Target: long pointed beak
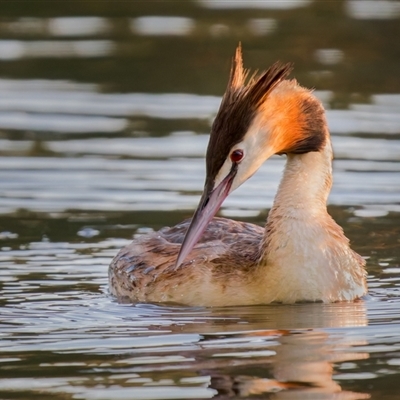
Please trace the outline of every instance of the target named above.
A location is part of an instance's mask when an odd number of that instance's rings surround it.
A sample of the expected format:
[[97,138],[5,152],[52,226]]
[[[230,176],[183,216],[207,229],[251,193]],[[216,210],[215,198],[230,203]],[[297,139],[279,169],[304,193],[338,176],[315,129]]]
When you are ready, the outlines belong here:
[[175,267],[178,268],[186,258],[198,241],[206,228],[221,206],[226,197],[228,196],[232,183],[237,171],[237,165],[233,164],[230,172],[218,186],[213,190],[208,189],[208,185],[206,183],[204,191],[199,204],[195,212],[190,225],[184,239],[176,261]]

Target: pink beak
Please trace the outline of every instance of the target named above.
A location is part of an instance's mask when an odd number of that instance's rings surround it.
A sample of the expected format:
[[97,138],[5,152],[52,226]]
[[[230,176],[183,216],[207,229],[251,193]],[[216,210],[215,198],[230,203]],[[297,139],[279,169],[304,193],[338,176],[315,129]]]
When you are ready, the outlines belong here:
[[228,175],[223,180],[214,190],[207,190],[207,182],[202,196],[198,206],[195,212],[190,225],[184,239],[176,261],[175,267],[178,268],[186,258],[199,240],[210,222],[217,212],[225,199],[229,194],[232,183],[237,171],[237,165],[233,164],[232,168]]

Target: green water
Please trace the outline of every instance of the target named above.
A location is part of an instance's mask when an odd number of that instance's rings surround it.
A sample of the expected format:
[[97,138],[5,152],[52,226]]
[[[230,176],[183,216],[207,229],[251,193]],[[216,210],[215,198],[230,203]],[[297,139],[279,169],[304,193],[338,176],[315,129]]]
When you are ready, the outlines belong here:
[[[400,81],[398,77],[400,62],[400,13],[398,1],[189,1],[3,2],[0,6],[0,399],[198,399],[202,398],[307,399],[397,399],[400,395]],[[368,298],[352,304],[310,304],[206,309],[139,304],[119,304],[107,292],[107,268],[112,257],[135,236],[166,225],[173,225],[190,216],[197,204],[204,180],[204,157],[210,126],[225,88],[232,55],[239,40],[243,44],[245,66],[262,70],[277,60],[295,63],[292,75],[303,85],[314,89],[326,108],[335,153],[333,190],[329,199],[329,211],[351,239],[352,247],[367,259],[370,292]],[[256,175],[226,201],[220,214],[262,225],[271,206],[284,163],[284,157],[272,157]]]

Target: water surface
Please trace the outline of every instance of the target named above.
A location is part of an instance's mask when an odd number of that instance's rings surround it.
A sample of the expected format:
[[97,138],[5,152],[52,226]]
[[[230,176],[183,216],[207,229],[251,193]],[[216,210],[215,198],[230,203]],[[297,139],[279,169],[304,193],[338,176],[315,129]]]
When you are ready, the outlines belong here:
[[[196,399],[204,398],[305,399],[395,399],[399,398],[400,348],[400,95],[398,38],[400,10],[398,1],[298,1],[276,2],[199,0],[183,2],[101,2],[57,3],[57,8],[38,3],[14,2],[0,6],[0,336],[0,397],[6,399]],[[333,190],[329,198],[329,211],[344,229],[354,249],[367,259],[369,297],[351,304],[310,304],[215,308],[180,307],[176,305],[120,304],[107,293],[107,268],[113,255],[132,238],[166,225],[172,226],[193,213],[204,182],[204,156],[210,127],[226,84],[230,59],[239,40],[243,43],[245,65],[262,70],[278,59],[294,63],[294,74],[301,84],[312,88],[325,105],[335,153]],[[286,160],[276,155],[226,201],[220,215],[263,225],[272,202]]]

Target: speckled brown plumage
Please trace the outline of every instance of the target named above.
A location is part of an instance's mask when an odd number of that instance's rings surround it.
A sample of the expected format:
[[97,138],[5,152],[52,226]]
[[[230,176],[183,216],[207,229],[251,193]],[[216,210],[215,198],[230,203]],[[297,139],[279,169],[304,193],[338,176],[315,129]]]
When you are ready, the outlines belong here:
[[[178,285],[187,286],[192,280],[195,285],[202,264],[207,264],[212,278],[220,284],[233,284],[229,280],[239,281],[246,278],[246,274],[252,269],[256,268],[255,264],[259,253],[259,246],[264,231],[262,227],[249,223],[234,221],[223,218],[214,218],[191,254],[190,260],[186,261],[180,267],[175,268],[174,264],[183,239],[191,220],[188,219],[171,228],[165,227],[158,231],[141,237],[122,249],[112,261],[109,268],[110,288],[112,293],[120,298],[126,297],[140,301],[160,301],[159,298],[165,296],[162,301],[178,301],[166,293],[165,286],[170,284],[171,279]],[[118,294],[112,290],[116,287],[120,288]],[[239,264],[240,270],[234,267]]]

